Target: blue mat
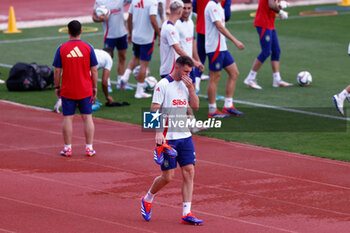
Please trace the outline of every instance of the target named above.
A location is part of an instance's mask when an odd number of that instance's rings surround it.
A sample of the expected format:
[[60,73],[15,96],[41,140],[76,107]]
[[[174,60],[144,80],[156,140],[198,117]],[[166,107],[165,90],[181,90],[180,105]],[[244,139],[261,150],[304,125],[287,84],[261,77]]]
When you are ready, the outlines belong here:
[[316,11],[350,11],[350,7],[340,6],[326,6],[328,7],[323,7],[315,8]]

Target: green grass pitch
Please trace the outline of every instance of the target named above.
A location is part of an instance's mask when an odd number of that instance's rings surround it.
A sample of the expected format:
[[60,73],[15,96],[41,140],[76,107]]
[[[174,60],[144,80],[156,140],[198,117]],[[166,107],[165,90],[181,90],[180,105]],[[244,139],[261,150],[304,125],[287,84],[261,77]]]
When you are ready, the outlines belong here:
[[[340,11],[338,15],[318,17],[300,17],[298,12],[312,10],[319,6],[288,7],[289,19],[284,21],[276,20],[276,27],[282,52],[280,69],[282,77],[286,81],[294,83],[295,87],[285,88],[272,88],[272,72],[268,59],[258,74],[258,81],[264,90],[258,91],[250,89],[243,84],[243,80],[248,73],[255,58],[260,51],[257,32],[253,24],[253,19],[248,15],[253,11],[232,12],[231,20],[226,25],[233,35],[245,44],[246,50],[240,51],[228,40],[228,47],[238,65],[240,73],[234,98],[236,100],[301,110],[308,112],[317,112],[328,115],[339,116],[333,106],[332,95],[341,91],[349,84],[350,58],[347,54],[347,47],[350,41],[350,11]],[[256,107],[239,102],[235,104],[237,108],[245,112],[245,116],[241,118],[232,118],[223,120],[224,130],[211,130],[200,133],[201,135],[289,151],[340,160],[350,161],[349,148],[350,133],[347,131],[348,121],[308,116],[308,115]],[[0,63],[13,65],[17,62],[35,62],[39,64],[52,64],[53,58],[58,45],[68,40],[68,36],[58,32],[59,26],[28,29],[23,29],[23,33],[11,35],[0,33]],[[130,91],[124,92],[116,91],[114,86],[113,98],[118,101],[129,101],[132,106],[117,108],[109,108],[102,106],[100,110],[93,113],[95,117],[141,124],[141,114],[142,108],[149,108],[151,99],[137,100],[133,98],[134,92]],[[56,100],[53,90],[33,92],[8,92],[5,85],[0,85],[0,98],[26,104],[48,108],[52,108]],[[82,40],[90,43],[96,48],[103,48],[102,28],[100,24],[87,24],[84,26],[94,26],[99,28],[98,32],[82,34]],[[298,87],[296,81],[297,73],[304,70],[309,71],[313,77],[313,82],[310,87]],[[159,78],[159,47],[156,45],[150,65],[151,75]],[[197,114],[199,118],[206,118],[207,101],[205,98],[200,98],[200,110]],[[0,64],[0,79],[6,80],[10,69]],[[227,75],[223,72],[219,86],[219,94],[224,95],[224,86]],[[202,82],[200,94],[206,94],[206,82]],[[104,103],[104,97],[100,86],[98,97],[100,101]],[[116,80],[116,69],[114,65],[111,77]],[[128,62],[133,52],[130,45],[128,51]],[[218,107],[222,108],[223,102],[218,102]],[[130,78],[131,82],[137,83],[134,79]],[[118,58],[113,58],[116,63]]]

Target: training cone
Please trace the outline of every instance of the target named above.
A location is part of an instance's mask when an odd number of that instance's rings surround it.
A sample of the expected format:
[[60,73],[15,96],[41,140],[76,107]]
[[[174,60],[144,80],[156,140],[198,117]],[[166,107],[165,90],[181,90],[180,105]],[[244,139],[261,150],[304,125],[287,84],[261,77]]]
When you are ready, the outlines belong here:
[[12,33],[21,33],[21,31],[17,29],[15,15],[13,6],[10,6],[9,11],[8,28],[9,29],[3,32],[8,34]]
[[342,3],[338,3],[339,6],[350,6],[350,0],[343,0],[343,2]]

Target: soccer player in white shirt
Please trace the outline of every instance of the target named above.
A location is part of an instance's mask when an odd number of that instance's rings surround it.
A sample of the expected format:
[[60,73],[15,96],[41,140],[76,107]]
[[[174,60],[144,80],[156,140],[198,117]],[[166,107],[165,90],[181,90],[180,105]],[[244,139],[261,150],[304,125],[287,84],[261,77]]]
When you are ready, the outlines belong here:
[[[205,39],[205,48],[209,61],[209,65],[210,77],[208,87],[209,115],[210,118],[223,118],[228,117],[231,115],[242,115],[244,114],[236,109],[233,104],[233,95],[236,87],[236,83],[239,72],[235,62],[227,48],[226,42],[226,38],[232,41],[236,46],[240,50],[244,49],[244,44],[235,38],[225,27],[225,15],[220,3],[223,0],[210,0],[205,9],[205,30],[206,34]],[[221,74],[223,68],[228,74],[228,79],[226,83],[225,103],[222,112],[217,109],[216,102],[217,87]]]
[[[160,74],[162,78],[166,76],[172,72],[175,66],[175,61],[178,56],[190,56],[193,54],[188,54],[181,48],[180,43],[179,31],[175,28],[174,24],[181,18],[183,10],[184,5],[182,1],[178,0],[175,0],[170,3],[169,9],[170,7],[170,13],[168,21],[164,22],[161,32],[160,49],[160,57],[161,61],[160,70]],[[202,64],[194,59],[192,59],[195,66],[202,70],[204,68]]]
[[[204,222],[196,218],[191,212],[191,205],[194,182],[194,176],[195,152],[191,134],[188,130],[183,132],[183,131],[170,130],[172,128],[167,128],[168,130],[163,132],[157,131],[155,138],[155,143],[161,145],[166,142],[177,150],[178,155],[174,158],[164,153],[164,162],[161,166],[162,174],[154,179],[153,183],[147,194],[141,199],[141,214],[146,221],[150,221],[151,217],[151,206],[155,194],[159,191],[173,179],[178,162],[181,168],[183,177],[182,190],[183,208],[182,219],[182,223],[199,224]],[[193,110],[198,110],[199,104],[199,99],[195,92],[195,89],[189,76],[193,66],[193,62],[191,58],[187,56],[180,56],[176,61],[175,67],[172,73],[158,82],[155,88],[151,107],[151,111],[161,111],[162,113],[175,112],[180,115],[178,120],[177,114],[172,119],[173,121],[182,120],[182,115],[186,116],[186,110],[189,105]]]
[[[184,4],[183,11],[181,18],[176,22],[175,27],[178,31],[180,40],[180,45],[183,50],[190,56],[195,59],[195,60],[200,61],[197,51],[196,38],[195,39],[194,28],[194,24],[190,16],[191,16],[192,10],[192,4],[191,0],[182,0]],[[195,78],[194,69],[190,74],[191,77],[195,83],[196,87],[196,91],[199,90],[200,78]]]
[[[112,49],[116,48],[118,52],[118,63],[117,67],[118,77],[118,83],[120,86],[120,78],[124,73],[126,65],[126,54],[128,46],[127,39],[127,33],[123,15],[124,13],[124,0],[96,0],[95,2],[93,14],[92,18],[94,22],[102,22],[104,30],[104,47],[108,47]],[[110,11],[110,15],[102,15],[98,18],[96,14],[96,9],[102,5],[106,6]],[[119,87],[117,84],[117,90]]]
[[158,4],[157,0],[133,0],[129,8],[128,27],[129,32],[128,41],[133,43],[134,57],[130,61],[126,70],[124,74],[121,79],[121,87],[125,88],[130,76],[131,72],[138,64],[140,61],[140,70],[138,76],[138,80],[136,92],[134,98],[148,98],[153,95],[143,92],[146,85],[144,81],[146,75],[146,71],[148,64],[151,59],[153,50],[155,34],[160,35],[159,29],[156,18],[158,8]]

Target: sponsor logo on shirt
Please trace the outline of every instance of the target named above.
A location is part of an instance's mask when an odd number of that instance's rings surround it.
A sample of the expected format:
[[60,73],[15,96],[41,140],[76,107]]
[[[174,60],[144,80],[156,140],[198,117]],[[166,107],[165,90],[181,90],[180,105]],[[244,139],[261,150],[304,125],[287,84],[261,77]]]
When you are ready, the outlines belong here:
[[186,99],[180,100],[182,99],[174,99],[172,102],[173,106],[183,106],[187,105],[187,100]]
[[77,46],[73,48],[67,56],[69,58],[79,57],[83,57],[83,55]]

